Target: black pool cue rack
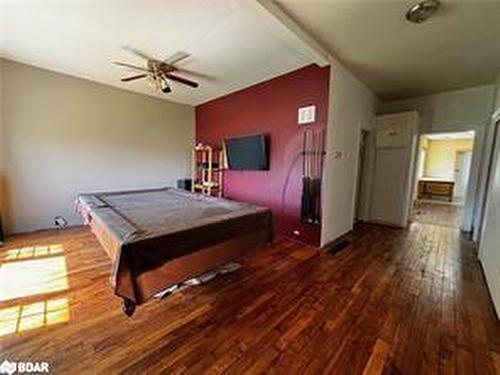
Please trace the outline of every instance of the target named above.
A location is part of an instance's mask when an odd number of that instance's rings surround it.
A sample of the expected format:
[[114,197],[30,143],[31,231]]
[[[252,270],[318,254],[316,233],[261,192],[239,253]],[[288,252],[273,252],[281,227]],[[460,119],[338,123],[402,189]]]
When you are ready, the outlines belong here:
[[302,184],[303,182],[301,205],[301,213],[300,217],[302,221],[311,224],[319,224],[321,217],[321,190],[323,163],[323,157],[325,153],[324,146],[324,130],[314,130],[310,128],[305,128],[303,135],[302,164]]

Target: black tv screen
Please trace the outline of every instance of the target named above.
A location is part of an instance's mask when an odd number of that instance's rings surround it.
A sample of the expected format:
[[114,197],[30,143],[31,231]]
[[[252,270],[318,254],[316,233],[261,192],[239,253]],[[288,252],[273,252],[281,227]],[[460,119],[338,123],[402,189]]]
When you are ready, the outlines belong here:
[[265,135],[263,133],[258,135],[247,136],[228,139],[225,140],[225,144],[227,156],[228,166],[230,170],[267,170],[269,169]]

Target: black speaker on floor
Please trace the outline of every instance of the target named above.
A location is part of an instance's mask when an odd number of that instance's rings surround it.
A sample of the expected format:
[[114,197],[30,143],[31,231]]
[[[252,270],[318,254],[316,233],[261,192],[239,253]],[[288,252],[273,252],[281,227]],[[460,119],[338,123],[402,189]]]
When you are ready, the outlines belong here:
[[191,191],[192,184],[192,180],[190,179],[178,179],[177,182],[177,188],[186,190]]

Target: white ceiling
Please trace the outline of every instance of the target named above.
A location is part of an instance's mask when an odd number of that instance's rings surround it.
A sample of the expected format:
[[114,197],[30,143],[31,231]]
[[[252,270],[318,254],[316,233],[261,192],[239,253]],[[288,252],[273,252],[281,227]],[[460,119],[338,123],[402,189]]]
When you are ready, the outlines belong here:
[[[278,30],[273,20],[265,19],[250,0],[33,0],[0,0],[0,52],[3,57],[55,71],[166,99],[194,105],[201,103],[271,78],[314,62],[312,57],[297,48],[296,40]],[[159,58],[166,58],[179,50],[187,52],[192,56],[180,63],[182,67],[212,76],[215,80],[199,80],[200,88],[193,89],[173,83],[173,93],[166,95],[157,93],[148,86],[145,80],[131,83],[121,83],[119,78],[132,73],[110,63],[115,60],[139,64],[143,61],[121,48],[129,45]]]
[[500,0],[442,0],[443,6],[435,17],[420,25],[412,24],[406,21],[404,16],[409,7],[418,1],[398,0],[278,0],[283,9],[321,44],[342,61],[382,99],[399,99],[492,82],[496,73],[500,72]]

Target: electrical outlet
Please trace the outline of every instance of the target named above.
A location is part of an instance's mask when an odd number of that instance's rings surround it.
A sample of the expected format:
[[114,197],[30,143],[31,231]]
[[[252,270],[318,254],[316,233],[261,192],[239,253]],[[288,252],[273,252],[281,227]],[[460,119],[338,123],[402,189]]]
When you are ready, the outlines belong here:
[[62,216],[56,216],[54,219],[54,223],[55,227],[59,229],[64,228],[68,225],[68,223],[66,219]]

